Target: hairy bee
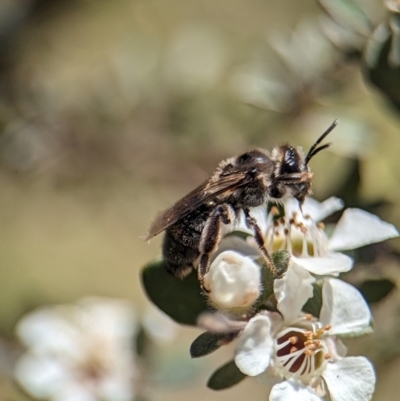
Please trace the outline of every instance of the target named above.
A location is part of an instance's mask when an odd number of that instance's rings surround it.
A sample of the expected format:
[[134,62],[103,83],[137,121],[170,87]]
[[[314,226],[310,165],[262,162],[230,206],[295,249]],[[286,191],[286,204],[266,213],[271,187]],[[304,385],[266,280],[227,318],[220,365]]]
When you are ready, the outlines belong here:
[[267,150],[255,149],[236,157],[230,158],[221,162],[209,179],[177,202],[170,208],[157,215],[149,230],[146,240],[150,239],[165,230],[162,249],[166,270],[177,278],[183,278],[190,272],[196,259],[200,257],[198,268],[198,276],[201,286],[210,264],[210,256],[217,248],[223,232],[227,232],[238,221],[241,211],[243,211],[246,224],[252,230],[260,252],[270,270],[276,274],[275,266],[265,247],[262,233],[251,213],[252,209],[266,204],[271,201],[282,201],[292,196],[302,204],[305,198],[311,191],[312,174],[308,166],[310,159],[322,150],[327,148],[330,144],[318,146],[322,141],[337,125],[336,119],[311,147],[305,157],[302,149],[287,144],[274,148],[270,154]]

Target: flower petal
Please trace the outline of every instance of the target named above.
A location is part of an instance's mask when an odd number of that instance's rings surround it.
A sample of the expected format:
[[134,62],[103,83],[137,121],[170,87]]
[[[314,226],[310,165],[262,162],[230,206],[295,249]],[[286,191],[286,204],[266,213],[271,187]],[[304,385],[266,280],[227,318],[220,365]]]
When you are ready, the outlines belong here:
[[99,397],[97,397],[94,391],[91,391],[90,386],[86,386],[76,381],[68,383],[64,383],[58,390],[53,399],[57,401],[98,401]]
[[376,216],[360,209],[346,209],[336,227],[329,241],[329,246],[331,250],[348,250],[383,241],[390,238],[396,237],[399,235],[397,229],[392,225],[383,221]]
[[248,324],[239,338],[235,353],[235,363],[242,373],[251,376],[255,376],[260,374],[267,369],[270,362],[271,355],[273,351],[273,338],[271,334],[271,323],[269,317],[262,315],[258,315],[249,320]]
[[151,337],[157,343],[166,345],[172,343],[176,338],[178,333],[179,327],[177,323],[171,319],[168,315],[161,311],[153,305],[149,305],[146,309],[142,318],[142,323],[146,331]]
[[332,214],[337,211],[343,209],[345,203],[340,199],[336,197],[331,197],[320,203],[313,198],[307,197],[302,207],[303,213],[305,215],[310,215],[314,222],[318,222],[324,219]]
[[284,381],[284,382],[277,384],[273,387],[269,397],[269,401],[286,401],[290,400],[301,401],[321,401],[321,398],[314,392],[311,389],[300,384],[292,381]]
[[328,363],[323,373],[332,401],[367,401],[371,400],[374,391],[376,378],[372,364],[365,357],[348,357],[333,363]]
[[325,340],[326,344],[328,348],[328,353],[332,355],[332,359],[334,360],[338,360],[344,358],[347,354],[347,348],[343,343],[339,337],[335,336],[327,336]]
[[95,334],[98,333],[110,339],[120,338],[131,339],[137,329],[137,323],[135,313],[133,309],[129,303],[122,300],[103,297],[87,297],[79,300],[78,305],[82,307],[78,323],[82,330]]
[[370,325],[372,318],[368,305],[357,289],[351,285],[341,280],[330,278],[325,280],[323,287],[323,303],[320,315],[320,320],[322,324],[332,326],[328,333],[331,335],[356,335],[364,332]]
[[120,374],[109,375],[104,378],[99,385],[98,391],[100,395],[99,399],[103,399],[109,401],[129,401],[135,399],[135,394],[133,386],[133,380],[127,375],[125,375],[121,372],[117,372]]
[[293,256],[292,259],[295,264],[303,268],[314,274],[319,275],[337,275],[342,272],[346,272],[350,270],[353,264],[353,260],[346,255],[339,253],[332,253],[322,257],[306,257],[298,258]]
[[28,352],[17,361],[15,372],[16,379],[25,390],[36,398],[52,398],[63,382],[70,380],[69,374],[63,365],[61,364],[55,359],[44,357],[40,357]]
[[313,296],[313,289],[312,284],[315,280],[308,271],[298,266],[294,263],[291,263],[283,278],[274,280],[274,291],[277,302],[277,307],[283,316],[286,323],[290,323],[299,317],[302,308],[309,298]]
[[61,352],[64,354],[74,354],[77,350],[79,338],[79,332],[70,319],[76,316],[76,308],[62,305],[58,307],[47,307],[30,313],[21,319],[16,328],[17,335],[22,342],[28,347],[40,352]]

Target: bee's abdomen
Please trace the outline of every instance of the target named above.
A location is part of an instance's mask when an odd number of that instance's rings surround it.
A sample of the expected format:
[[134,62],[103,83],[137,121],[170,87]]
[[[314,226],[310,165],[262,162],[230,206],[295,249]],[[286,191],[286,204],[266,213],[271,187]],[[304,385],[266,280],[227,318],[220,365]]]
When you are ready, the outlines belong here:
[[194,211],[168,228],[165,233],[162,250],[166,268],[168,272],[181,279],[190,272],[193,262],[197,259],[200,254],[198,250],[202,233],[206,222],[210,212],[204,207]]

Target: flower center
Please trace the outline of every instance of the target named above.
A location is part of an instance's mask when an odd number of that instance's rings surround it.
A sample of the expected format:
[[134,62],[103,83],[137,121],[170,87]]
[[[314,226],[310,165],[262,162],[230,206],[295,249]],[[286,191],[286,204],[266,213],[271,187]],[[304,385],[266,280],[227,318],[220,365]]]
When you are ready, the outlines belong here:
[[323,230],[325,226],[321,223],[315,223],[309,215],[302,216],[300,212],[293,212],[290,216],[277,218],[279,212],[276,207],[272,207],[270,213],[272,218],[267,230],[265,241],[270,252],[274,252],[280,250],[285,250],[296,256],[305,257],[312,256],[316,257],[328,254],[328,240]]
[[89,384],[94,384],[100,382],[109,374],[112,363],[113,362],[109,352],[110,346],[104,338],[91,338],[92,343],[87,345],[85,352],[80,355],[80,359],[76,363],[76,367],[79,379],[83,382]]
[[325,365],[326,361],[331,357],[328,351],[328,347],[322,336],[331,328],[328,326],[324,328],[313,326],[313,330],[307,330],[302,328],[292,327],[283,330],[277,335],[276,346],[276,360],[277,364],[282,370],[284,377],[304,377],[316,375]]

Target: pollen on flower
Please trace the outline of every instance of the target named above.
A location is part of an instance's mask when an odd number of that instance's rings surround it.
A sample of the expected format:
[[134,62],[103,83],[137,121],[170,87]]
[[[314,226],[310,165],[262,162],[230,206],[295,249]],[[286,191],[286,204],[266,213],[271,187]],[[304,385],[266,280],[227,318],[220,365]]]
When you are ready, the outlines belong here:
[[325,365],[328,358],[324,356],[328,354],[328,346],[322,338],[325,333],[324,329],[320,327],[318,322],[310,315],[307,315],[302,318],[303,323],[311,324],[312,330],[307,330],[300,327],[292,327],[284,330],[277,334],[276,347],[276,359],[279,366],[284,377],[300,376],[305,378],[317,374]]
[[332,357],[333,356],[329,353],[325,353],[327,354],[324,354],[324,359],[327,360],[331,359]]
[[275,216],[278,216],[280,214],[279,211],[278,207],[274,206],[272,206],[270,210],[270,213]]
[[330,330],[332,326],[329,324],[325,326],[324,329],[325,331],[329,331]]

